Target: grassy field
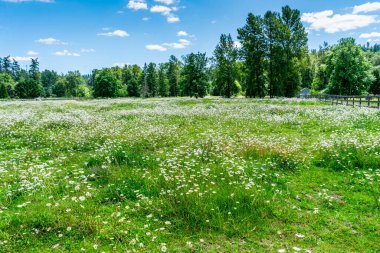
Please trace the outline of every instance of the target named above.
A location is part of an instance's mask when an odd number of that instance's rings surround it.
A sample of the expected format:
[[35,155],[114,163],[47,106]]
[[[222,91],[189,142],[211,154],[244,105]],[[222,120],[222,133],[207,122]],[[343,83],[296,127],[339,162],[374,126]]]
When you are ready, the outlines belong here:
[[380,112],[376,110],[325,105],[316,101],[226,99],[210,98],[200,100],[180,99],[63,101],[2,101],[0,105],[0,252],[380,252]]

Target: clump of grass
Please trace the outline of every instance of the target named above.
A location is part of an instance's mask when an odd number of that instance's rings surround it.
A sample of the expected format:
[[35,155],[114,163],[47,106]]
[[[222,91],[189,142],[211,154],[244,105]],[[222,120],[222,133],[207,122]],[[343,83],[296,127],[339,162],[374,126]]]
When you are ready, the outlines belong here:
[[353,170],[371,168],[380,168],[380,157],[374,152],[368,151],[366,147],[361,148],[350,144],[341,144],[339,145],[335,145],[330,149],[320,150],[315,157],[314,164],[320,167],[326,167],[335,170]]

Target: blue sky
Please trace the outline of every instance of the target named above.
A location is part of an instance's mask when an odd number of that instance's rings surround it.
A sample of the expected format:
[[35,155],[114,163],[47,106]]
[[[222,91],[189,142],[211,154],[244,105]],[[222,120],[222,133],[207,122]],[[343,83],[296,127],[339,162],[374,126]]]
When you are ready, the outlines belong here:
[[263,14],[268,10],[279,11],[284,4],[301,10],[304,23],[309,33],[309,48],[316,48],[324,41],[332,43],[343,37],[353,37],[363,44],[370,40],[373,44],[380,39],[379,23],[380,19],[380,2],[372,2],[356,0],[204,0],[42,0],[0,0],[0,56],[10,55],[19,60],[21,66],[26,67],[29,57],[39,57],[41,69],[53,69],[59,72],[65,72],[69,70],[79,70],[84,73],[89,73],[91,69],[123,64],[135,63],[141,65],[145,62],[164,62],[173,54],[179,57],[190,52],[206,52],[211,56],[221,33],[230,33],[236,38],[236,28],[243,26],[248,13]]

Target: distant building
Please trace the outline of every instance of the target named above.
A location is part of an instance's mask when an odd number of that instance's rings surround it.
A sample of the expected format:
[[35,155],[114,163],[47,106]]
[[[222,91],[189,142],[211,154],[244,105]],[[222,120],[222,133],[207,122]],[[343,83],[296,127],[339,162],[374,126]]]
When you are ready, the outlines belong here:
[[309,96],[311,91],[309,88],[303,88],[300,92],[299,96],[297,97],[301,98],[305,98],[308,94]]

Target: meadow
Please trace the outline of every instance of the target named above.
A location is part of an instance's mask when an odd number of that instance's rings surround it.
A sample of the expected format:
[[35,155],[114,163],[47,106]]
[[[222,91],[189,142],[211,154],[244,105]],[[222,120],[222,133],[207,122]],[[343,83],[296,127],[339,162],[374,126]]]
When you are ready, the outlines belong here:
[[25,101],[0,101],[0,252],[380,252],[380,111],[372,109],[333,106],[314,100],[280,99],[270,100],[226,99],[210,98],[198,100],[186,98],[156,99],[145,99]]

